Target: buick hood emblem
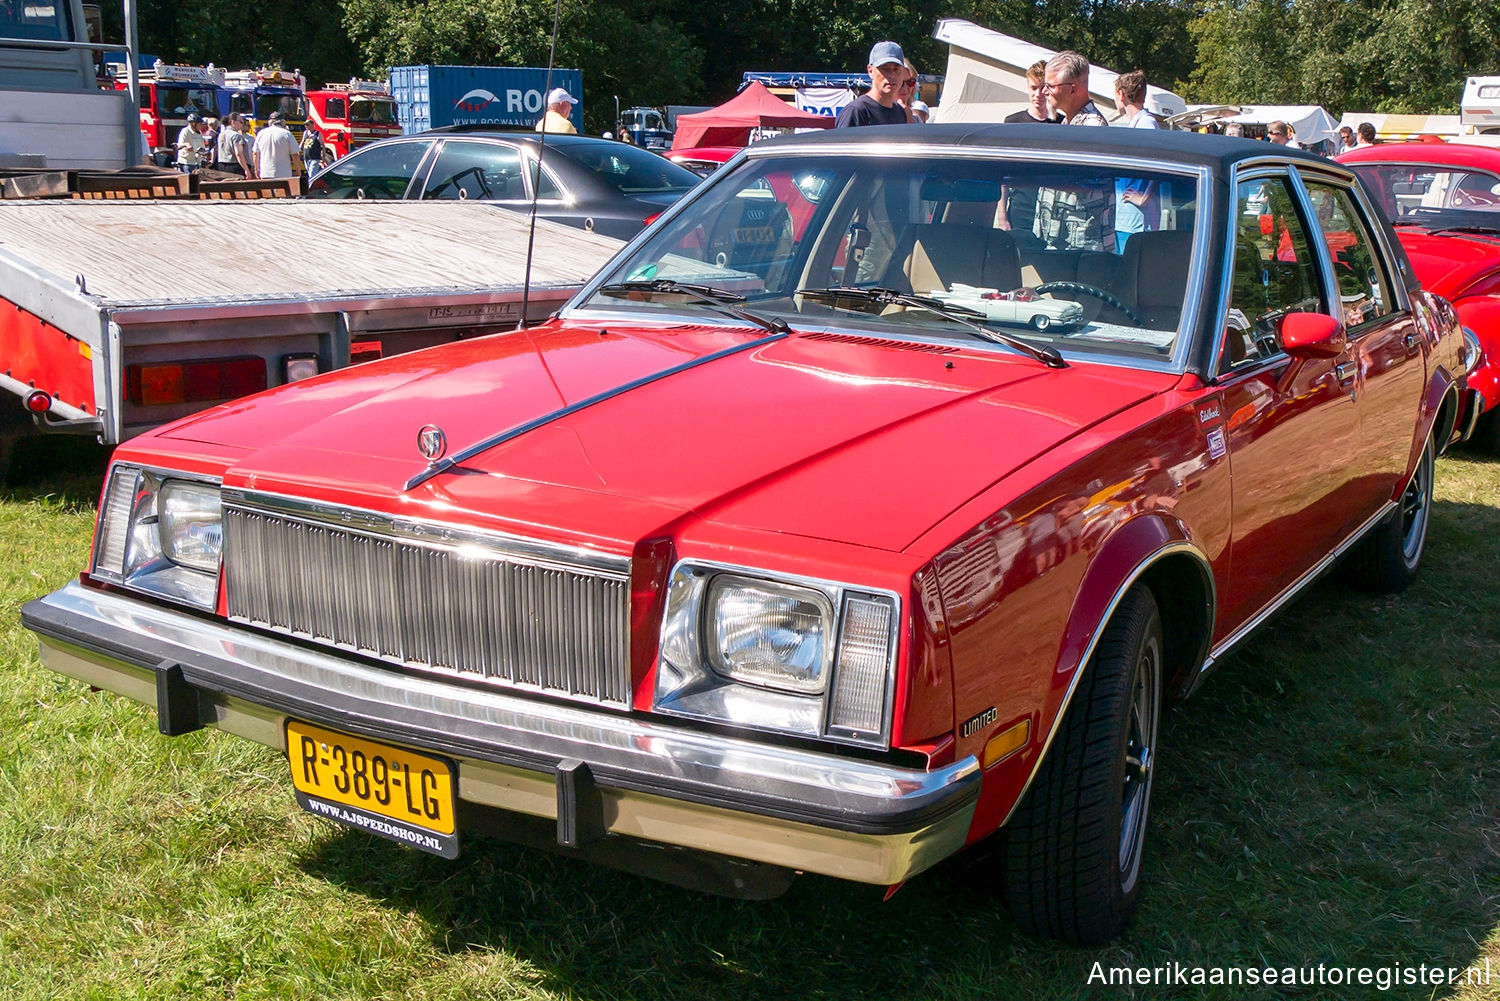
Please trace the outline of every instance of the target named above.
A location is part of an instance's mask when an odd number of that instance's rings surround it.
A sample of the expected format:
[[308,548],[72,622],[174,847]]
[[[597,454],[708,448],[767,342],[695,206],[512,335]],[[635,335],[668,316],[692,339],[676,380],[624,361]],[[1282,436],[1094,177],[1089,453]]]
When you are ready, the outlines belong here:
[[428,424],[419,429],[417,437],[417,445],[421,455],[430,462],[435,462],[442,458],[447,449],[446,437],[442,429],[435,425]]

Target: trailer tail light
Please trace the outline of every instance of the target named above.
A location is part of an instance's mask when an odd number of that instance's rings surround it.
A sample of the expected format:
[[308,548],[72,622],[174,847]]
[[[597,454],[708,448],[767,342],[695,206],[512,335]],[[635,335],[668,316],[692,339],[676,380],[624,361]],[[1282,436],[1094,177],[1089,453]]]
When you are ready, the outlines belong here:
[[350,342],[350,365],[382,359],[383,355],[383,343],[379,340],[363,340]]
[[52,407],[52,397],[47,392],[40,390],[34,390],[25,397],[24,404],[29,412],[37,414],[46,414]]
[[317,355],[312,352],[282,355],[282,382],[287,384],[304,380],[317,375],[320,371]]
[[146,406],[185,403],[217,402],[241,397],[265,390],[267,386],[267,373],[265,361],[257,356],[176,363],[130,365],[126,367],[126,384],[127,398],[132,404]]

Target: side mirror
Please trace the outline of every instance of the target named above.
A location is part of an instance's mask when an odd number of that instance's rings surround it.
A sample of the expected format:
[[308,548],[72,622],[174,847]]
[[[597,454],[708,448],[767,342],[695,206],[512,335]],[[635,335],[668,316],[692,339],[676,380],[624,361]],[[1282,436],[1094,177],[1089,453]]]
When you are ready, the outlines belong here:
[[1283,316],[1279,333],[1283,349],[1294,359],[1335,358],[1347,348],[1347,337],[1344,325],[1335,318],[1325,314],[1306,312],[1295,312]]

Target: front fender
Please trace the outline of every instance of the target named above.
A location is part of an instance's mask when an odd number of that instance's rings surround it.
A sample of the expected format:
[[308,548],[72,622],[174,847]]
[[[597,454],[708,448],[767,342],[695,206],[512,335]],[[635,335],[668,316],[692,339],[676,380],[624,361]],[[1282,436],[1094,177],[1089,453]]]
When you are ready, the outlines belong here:
[[1500,404],[1500,296],[1483,295],[1460,299],[1454,305],[1462,325],[1473,331],[1483,350],[1483,360],[1467,377],[1467,388],[1478,392],[1486,411]]

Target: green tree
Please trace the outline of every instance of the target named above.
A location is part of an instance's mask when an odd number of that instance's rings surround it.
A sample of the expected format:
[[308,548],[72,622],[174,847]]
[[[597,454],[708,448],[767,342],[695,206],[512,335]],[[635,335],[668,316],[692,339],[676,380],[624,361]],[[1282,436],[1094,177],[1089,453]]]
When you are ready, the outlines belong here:
[[253,4],[223,0],[198,0],[193,4],[171,3],[160,0],[142,0],[138,13],[142,51],[160,56],[164,61],[197,64],[211,63],[230,69],[256,68],[263,65],[303,70],[311,85],[347,79],[359,68],[358,51],[342,24],[342,0],[266,0]]
[[1199,57],[1183,96],[1204,103],[1319,104],[1334,111],[1456,113],[1465,76],[1500,70],[1500,0],[1227,0],[1211,0],[1189,26]]
[[[581,96],[587,131],[598,132],[612,127],[615,94],[622,105],[695,102],[702,90],[702,50],[684,30],[672,0],[639,3],[562,0],[554,65],[583,70],[584,92]],[[365,55],[365,70],[383,76],[389,66],[420,64],[546,66],[553,22],[553,5],[513,0],[417,0],[411,3],[388,0],[345,0],[344,21],[350,36]]]

